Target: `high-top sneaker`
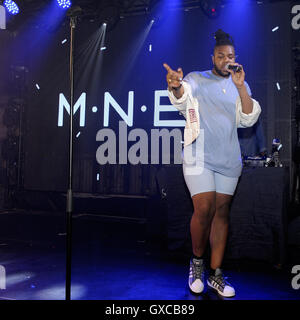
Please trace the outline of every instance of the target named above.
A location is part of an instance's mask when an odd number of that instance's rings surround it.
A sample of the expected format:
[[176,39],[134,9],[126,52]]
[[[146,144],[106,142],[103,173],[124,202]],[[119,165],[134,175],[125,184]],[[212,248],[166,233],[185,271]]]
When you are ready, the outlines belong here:
[[202,292],[204,288],[204,263],[203,259],[199,259],[192,258],[190,261],[189,281],[189,287],[192,292],[197,294]]
[[212,288],[218,292],[221,295],[225,297],[232,297],[235,295],[235,291],[231,284],[226,280],[227,278],[223,276],[222,270],[219,268],[218,267],[215,271],[215,275],[211,275],[208,279],[207,282],[208,286]]

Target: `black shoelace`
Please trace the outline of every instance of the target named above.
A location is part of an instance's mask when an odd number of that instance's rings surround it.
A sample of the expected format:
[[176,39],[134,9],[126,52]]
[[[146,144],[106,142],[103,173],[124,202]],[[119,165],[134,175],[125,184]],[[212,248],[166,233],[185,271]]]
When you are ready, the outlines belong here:
[[221,273],[220,275],[214,276],[213,275],[213,280],[219,285],[223,287],[227,286],[225,285],[230,285],[228,281],[227,282],[227,277],[224,277]]
[[195,275],[196,280],[197,279],[201,279],[202,280],[203,278],[204,268],[203,264],[197,264],[193,263],[193,271]]

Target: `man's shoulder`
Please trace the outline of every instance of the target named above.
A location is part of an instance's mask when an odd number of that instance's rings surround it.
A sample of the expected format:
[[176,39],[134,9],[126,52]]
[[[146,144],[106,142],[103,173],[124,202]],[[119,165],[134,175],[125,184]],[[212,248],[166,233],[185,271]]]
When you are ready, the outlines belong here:
[[185,76],[185,80],[189,81],[192,80],[197,81],[201,81],[212,78],[211,77],[211,73],[210,70],[205,70],[207,71],[193,71],[189,73]]

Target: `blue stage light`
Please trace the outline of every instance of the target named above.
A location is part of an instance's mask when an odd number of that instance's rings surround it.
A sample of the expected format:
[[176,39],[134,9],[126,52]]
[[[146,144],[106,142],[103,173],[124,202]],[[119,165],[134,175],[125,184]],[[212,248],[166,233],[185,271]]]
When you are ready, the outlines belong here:
[[5,6],[8,12],[14,15],[18,14],[19,13],[19,9],[17,5],[14,1],[10,0],[5,0],[4,2],[4,6]]
[[58,5],[64,9],[66,9],[70,7],[71,5],[71,1],[69,0],[57,0]]

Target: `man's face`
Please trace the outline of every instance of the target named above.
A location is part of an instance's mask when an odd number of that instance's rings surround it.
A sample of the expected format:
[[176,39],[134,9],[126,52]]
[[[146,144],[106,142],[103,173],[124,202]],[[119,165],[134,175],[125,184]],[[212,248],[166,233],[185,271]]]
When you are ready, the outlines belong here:
[[226,45],[222,46],[217,46],[214,51],[214,56],[213,54],[212,60],[214,67],[214,71],[219,75],[223,77],[229,77],[230,75],[231,74],[227,71],[226,66],[229,63],[234,63],[235,61],[235,51],[233,47],[229,45]]

